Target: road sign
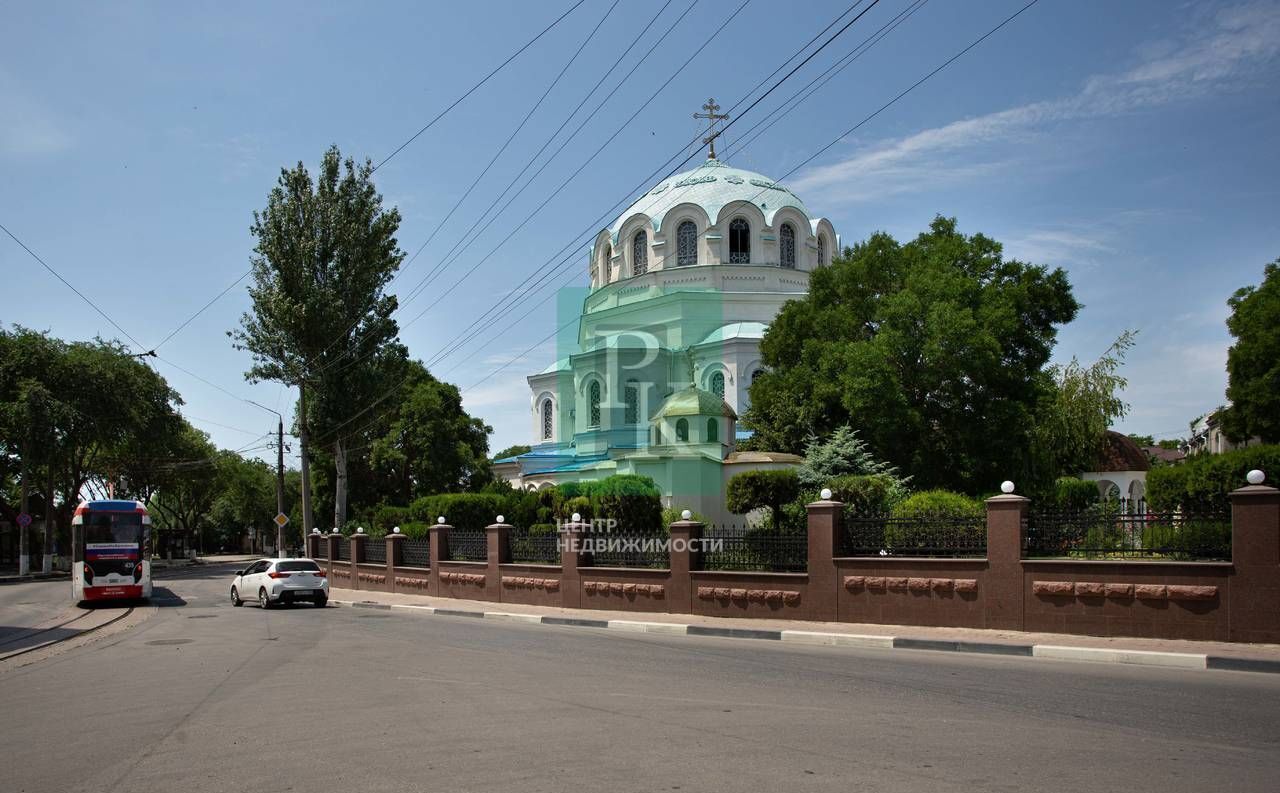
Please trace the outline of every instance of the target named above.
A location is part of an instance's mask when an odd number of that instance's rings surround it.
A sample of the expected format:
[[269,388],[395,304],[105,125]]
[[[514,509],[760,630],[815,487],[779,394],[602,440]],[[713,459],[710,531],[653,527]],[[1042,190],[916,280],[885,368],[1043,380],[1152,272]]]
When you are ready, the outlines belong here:
[[278,527],[282,528],[290,522],[288,516],[283,513],[278,513],[273,520]]
[[16,519],[19,526],[25,529],[31,524],[33,520],[30,514],[23,512],[18,514]]

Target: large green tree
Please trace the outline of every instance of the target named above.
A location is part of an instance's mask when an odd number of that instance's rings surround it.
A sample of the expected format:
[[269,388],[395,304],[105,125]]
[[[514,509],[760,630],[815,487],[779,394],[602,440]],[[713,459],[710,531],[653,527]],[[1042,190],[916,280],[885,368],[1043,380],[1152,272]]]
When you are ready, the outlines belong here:
[[918,487],[945,487],[977,492],[1028,470],[1030,432],[1038,403],[1053,386],[1046,369],[1060,325],[1073,319],[1079,309],[1064,271],[1003,258],[1001,244],[980,234],[960,234],[954,219],[937,217],[927,231],[905,245],[882,232],[844,252],[832,265],[812,272],[807,297],[786,304],[762,340],[761,353],[768,370],[751,385],[751,405],[743,421],[772,449],[800,453],[811,433],[824,436],[847,424],[858,429],[876,457],[894,465]]
[[1259,285],[1240,288],[1228,301],[1232,311],[1226,326],[1236,341],[1228,350],[1227,366],[1228,376],[1227,398],[1232,402],[1222,415],[1223,426],[1228,436],[1238,442],[1257,436],[1267,443],[1280,442],[1280,258],[1265,266],[1263,282]]
[[[396,338],[397,326],[391,315],[398,304],[385,290],[404,257],[395,237],[401,218],[396,208],[385,209],[372,181],[372,164],[368,161],[359,165],[332,146],[324,155],[315,180],[303,164],[282,171],[263,211],[255,213],[251,231],[256,240],[252,263],[254,282],[249,290],[253,305],[232,335],[238,347],[252,353],[254,363],[245,375],[251,381],[270,380],[298,386],[303,483],[303,531],[309,531],[313,523],[310,504],[310,430],[326,434],[369,401],[378,350]],[[335,526],[345,522],[348,433],[334,431],[331,440],[335,488]],[[328,426],[311,427],[307,396],[313,395]]]

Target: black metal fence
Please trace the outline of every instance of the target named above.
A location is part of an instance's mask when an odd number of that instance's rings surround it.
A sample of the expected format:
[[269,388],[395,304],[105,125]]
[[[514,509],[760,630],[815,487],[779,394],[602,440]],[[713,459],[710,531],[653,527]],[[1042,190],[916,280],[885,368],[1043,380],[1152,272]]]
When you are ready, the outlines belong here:
[[451,560],[468,561],[487,561],[487,535],[485,530],[463,529],[454,528],[449,530],[447,540]]
[[560,564],[559,534],[555,526],[540,526],[535,528],[523,527],[512,527],[508,536],[512,562],[535,564]]
[[386,539],[383,537],[370,537],[364,541],[364,561],[369,563],[382,564],[386,564]]
[[315,558],[318,559],[328,559],[328,543],[327,538],[321,536],[316,544],[317,548]]
[[670,566],[669,546],[669,534],[664,526],[649,531],[622,533],[597,533],[587,532],[576,535],[576,541],[583,543],[584,555],[582,563],[587,566],[606,567],[666,568]]
[[407,539],[402,542],[403,554],[403,561],[406,566],[426,568],[430,568],[430,539],[424,538],[422,539]]
[[338,539],[337,544],[337,553],[336,560],[345,561],[350,560],[351,556],[350,547],[350,542],[348,538],[344,536]]
[[1023,554],[1027,558],[1145,559],[1183,561],[1229,561],[1231,557],[1231,517],[1229,511],[1185,512],[1128,512],[1100,505],[1082,510],[1031,510],[1026,523]]
[[844,556],[896,556],[958,558],[985,557],[987,548],[986,510],[976,510],[971,513],[948,513],[893,516],[888,514],[846,510],[843,516],[840,553]]
[[781,530],[743,525],[712,525],[703,530],[702,570],[783,572],[805,572],[807,568],[807,532],[803,530]]

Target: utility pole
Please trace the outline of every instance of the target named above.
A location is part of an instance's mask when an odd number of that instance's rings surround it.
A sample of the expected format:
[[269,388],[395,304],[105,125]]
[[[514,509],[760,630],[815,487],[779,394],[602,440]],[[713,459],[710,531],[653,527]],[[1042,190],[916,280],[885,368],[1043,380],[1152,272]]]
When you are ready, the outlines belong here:
[[[23,525],[20,518],[19,525],[19,575],[25,576],[30,573],[29,525]],[[30,448],[23,449],[21,479],[20,514],[29,516],[28,472],[29,468],[28,458],[30,454]]]
[[[278,514],[284,514],[284,454],[283,431],[283,420],[281,415],[278,419],[277,448],[277,476],[276,489]],[[277,538],[276,543],[278,557],[284,546],[284,527],[277,523]]]
[[300,380],[299,385],[300,392],[299,409],[299,434],[301,457],[300,461],[302,485],[302,525],[303,541],[309,535],[314,525],[311,500],[311,484],[309,458],[309,432],[306,405],[305,382]]

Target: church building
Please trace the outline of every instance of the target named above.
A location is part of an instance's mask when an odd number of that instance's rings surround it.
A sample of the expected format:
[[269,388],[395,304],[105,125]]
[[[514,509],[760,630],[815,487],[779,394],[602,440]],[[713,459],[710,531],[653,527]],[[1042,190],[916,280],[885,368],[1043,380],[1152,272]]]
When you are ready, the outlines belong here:
[[528,379],[533,450],[495,463],[495,471],[523,489],[538,489],[569,481],[593,480],[616,474],[649,475],[661,488],[665,506],[693,509],[713,521],[731,520],[723,505],[727,479],[746,470],[795,466],[801,459],[791,454],[736,451],[738,417],[748,405],[748,386],[762,370],[759,347],[764,332],[786,301],[806,294],[812,269],[828,265],[840,242],[830,221],[812,215],[796,194],[767,177],[715,159],[713,131],[711,156],[696,168],[658,183],[597,236],[589,252],[590,288],[583,301],[574,341],[562,345],[554,362]]

